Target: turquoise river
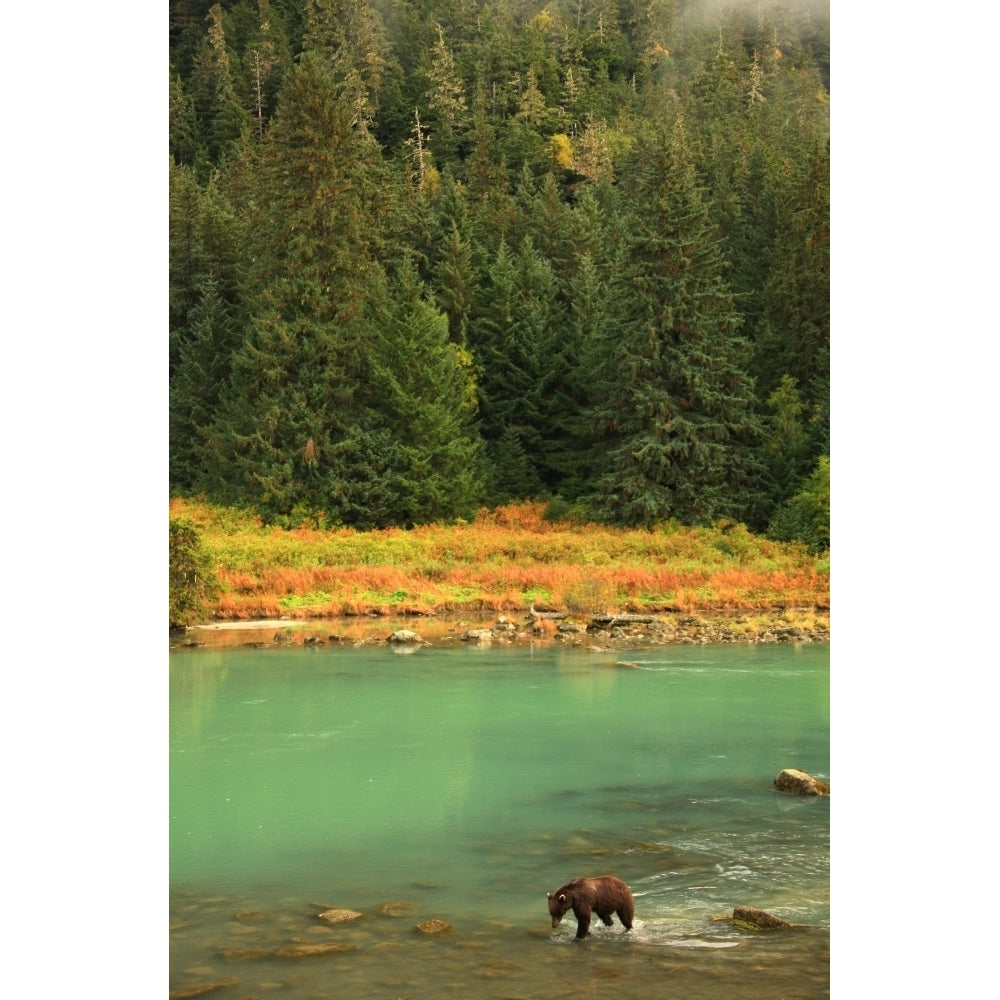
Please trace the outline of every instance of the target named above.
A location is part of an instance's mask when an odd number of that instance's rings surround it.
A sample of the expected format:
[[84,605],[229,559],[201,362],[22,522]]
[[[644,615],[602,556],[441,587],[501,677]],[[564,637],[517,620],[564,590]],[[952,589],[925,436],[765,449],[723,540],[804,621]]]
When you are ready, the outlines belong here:
[[[780,769],[793,766],[830,782],[830,645],[667,645],[629,651],[454,644],[397,648],[389,645],[174,649],[170,654],[170,989],[173,997],[265,998],[548,998],[820,998],[830,993],[830,799],[778,794],[771,786]],[[553,930],[544,895],[573,877],[614,873],[630,884],[637,904],[633,930],[593,921],[591,938],[577,943],[572,912]],[[731,924],[737,905],[757,906],[792,923],[790,930],[751,932]],[[360,917],[332,925],[318,916],[329,908],[356,911]],[[430,936],[417,927],[433,919],[451,928]]]

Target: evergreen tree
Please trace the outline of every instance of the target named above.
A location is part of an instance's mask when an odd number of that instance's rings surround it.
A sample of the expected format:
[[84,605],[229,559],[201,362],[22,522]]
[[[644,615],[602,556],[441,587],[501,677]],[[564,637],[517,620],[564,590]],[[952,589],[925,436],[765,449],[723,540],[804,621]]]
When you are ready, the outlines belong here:
[[372,305],[382,288],[371,250],[376,221],[368,212],[374,168],[372,147],[354,125],[354,101],[339,93],[323,60],[307,53],[289,76],[271,126],[257,175],[250,289],[254,290],[250,336],[234,358],[234,369],[203,451],[201,488],[225,501],[249,501],[275,517],[303,507],[324,511],[332,522],[367,523],[390,504],[380,494],[398,457],[377,419],[366,420],[361,387],[368,382],[365,360],[366,342],[371,337]]
[[439,301],[447,317],[451,338],[455,343],[464,347],[468,341],[469,324],[479,286],[472,265],[472,251],[460,234],[457,224],[453,222],[451,230],[442,240],[434,270],[434,283]]
[[169,241],[169,349],[168,353],[170,454],[169,471],[171,490],[191,488],[197,477],[201,461],[199,451],[202,429],[213,420],[221,388],[229,376],[233,351],[242,338],[246,323],[243,253],[239,227],[231,206],[212,178],[204,189],[198,184],[194,169],[170,162]]
[[610,288],[598,265],[587,253],[578,261],[578,269],[570,283],[568,312],[570,324],[569,349],[566,355],[567,374],[560,404],[553,415],[557,436],[562,446],[552,454],[552,463],[559,471],[559,494],[567,500],[576,500],[589,491],[588,484],[595,470],[592,452],[592,429],[588,407],[600,398],[600,387],[593,384],[593,375],[604,363],[608,332],[615,318],[616,308],[610,297]]
[[228,303],[222,294],[219,279],[203,275],[196,286],[198,300],[188,316],[189,328],[179,346],[176,370],[170,381],[169,408],[169,477],[172,488],[190,488],[199,478],[203,459],[201,444],[204,428],[210,426],[215,417],[222,389],[230,377],[233,355],[242,342],[242,304]]
[[610,522],[644,526],[673,517],[685,523],[709,523],[724,517],[740,518],[750,505],[757,472],[750,448],[760,430],[753,412],[753,384],[745,370],[747,347],[739,335],[740,318],[724,280],[718,239],[711,228],[679,122],[669,143],[637,150],[632,176],[636,181],[623,192],[627,204],[635,206],[623,219],[625,254],[616,297],[621,304],[621,320],[605,327],[602,361],[593,376],[601,395],[590,408],[602,470],[591,502]]
[[762,292],[761,329],[754,351],[753,368],[762,395],[774,392],[785,375],[793,378],[811,413],[812,458],[829,451],[830,325],[829,153],[815,149],[789,200],[780,207],[769,273]]
[[169,84],[169,152],[175,163],[194,166],[201,151],[197,115],[193,101],[186,91],[181,77],[172,75]]
[[767,530],[767,536],[779,541],[802,541],[812,550],[817,553],[830,548],[830,460],[828,455],[821,455],[817,460],[815,468],[803,483],[801,489],[778,509]]
[[471,357],[465,349],[450,340],[447,317],[428,301],[413,264],[404,264],[384,299],[386,307],[375,327],[377,340],[369,346],[375,405],[400,452],[396,488],[400,507],[394,512],[393,523],[409,525],[471,515],[482,499],[482,469],[481,446],[475,422],[477,404]]
[[756,529],[762,528],[777,507],[791,497],[802,484],[815,461],[816,452],[811,425],[813,416],[807,403],[802,398],[794,378],[786,374],[766,401],[768,415],[765,419],[765,436],[761,447],[766,470],[763,483],[767,494],[760,519],[751,525]]
[[217,163],[222,153],[250,124],[250,116],[239,95],[225,32],[225,14],[221,4],[215,3],[208,12],[208,29],[196,58],[192,78],[192,94],[198,115],[207,156],[211,162]]
[[380,105],[382,85],[388,59],[388,45],[381,16],[367,0],[305,0],[305,33],[303,39],[303,50],[322,56],[334,81],[341,86],[343,95],[351,106],[356,123],[366,130],[372,127]]
[[[530,238],[525,238],[517,254],[502,242],[491,270],[474,342],[479,362],[479,377],[483,435],[491,445],[493,458],[499,458],[496,446],[504,438],[512,452],[512,429],[516,434],[518,443],[533,467],[536,484],[530,495],[552,488],[554,476],[547,459],[549,437],[552,432],[550,409],[559,356],[554,339],[554,318],[557,308],[558,284],[548,262],[538,254]],[[496,469],[502,483],[506,475],[503,468]],[[503,500],[525,498],[508,494]]]
[[439,157],[445,159],[453,157],[457,152],[460,138],[465,129],[468,114],[464,83],[458,74],[453,54],[446,42],[442,28],[438,25],[438,37],[433,50],[431,66],[427,74],[433,85],[427,95],[435,126],[434,147]]

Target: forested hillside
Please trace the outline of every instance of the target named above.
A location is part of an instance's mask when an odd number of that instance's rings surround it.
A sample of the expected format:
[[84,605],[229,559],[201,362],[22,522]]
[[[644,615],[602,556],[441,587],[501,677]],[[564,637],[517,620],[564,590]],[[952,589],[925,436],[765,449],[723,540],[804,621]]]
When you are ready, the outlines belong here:
[[466,518],[478,508],[530,498],[548,500],[553,511],[629,526],[734,520],[779,539],[829,545],[829,0],[411,0],[170,0],[170,480],[173,493],[252,507],[277,524],[313,520],[363,529]]

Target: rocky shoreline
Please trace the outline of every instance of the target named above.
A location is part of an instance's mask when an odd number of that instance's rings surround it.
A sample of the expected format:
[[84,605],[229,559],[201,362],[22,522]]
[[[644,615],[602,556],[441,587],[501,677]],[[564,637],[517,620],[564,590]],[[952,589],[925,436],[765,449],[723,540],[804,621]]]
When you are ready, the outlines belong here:
[[586,649],[638,648],[675,644],[745,643],[750,644],[830,642],[829,613],[787,611],[768,615],[746,613],[714,615],[675,613],[651,615],[623,614],[574,615],[533,609],[524,617],[503,615],[481,622],[446,616],[371,616],[361,619],[306,620],[274,619],[264,621],[206,623],[171,635],[171,646],[237,645],[257,648],[298,645],[308,646],[389,644],[398,650],[452,643],[494,645],[550,643]]

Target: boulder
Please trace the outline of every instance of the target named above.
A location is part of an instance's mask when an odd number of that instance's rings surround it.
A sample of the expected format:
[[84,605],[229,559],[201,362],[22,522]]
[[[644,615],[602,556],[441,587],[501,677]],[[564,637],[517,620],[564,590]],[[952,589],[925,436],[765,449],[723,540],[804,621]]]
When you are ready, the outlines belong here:
[[747,906],[736,906],[733,912],[733,922],[735,926],[753,929],[776,929],[792,927],[791,923],[762,910]]
[[462,642],[475,642],[481,645],[490,645],[492,642],[492,632],[488,629],[473,629],[465,632],[460,637]]
[[419,644],[423,642],[422,638],[415,632],[407,629],[399,629],[391,634],[387,640],[391,643],[414,644]]
[[773,782],[773,786],[776,791],[793,794],[804,795],[830,795],[830,786],[824,782],[820,781],[807,773],[796,769],[787,768],[782,770]]

